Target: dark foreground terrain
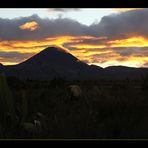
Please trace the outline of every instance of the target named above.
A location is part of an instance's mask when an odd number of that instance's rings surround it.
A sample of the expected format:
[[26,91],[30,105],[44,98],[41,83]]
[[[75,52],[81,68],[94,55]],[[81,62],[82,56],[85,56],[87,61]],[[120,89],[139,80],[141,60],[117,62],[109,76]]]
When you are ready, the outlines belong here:
[[[0,80],[0,138],[3,139],[43,139],[123,139],[148,138],[148,77],[143,78],[140,80],[106,81],[72,81],[70,82],[62,80],[42,81],[33,81],[29,80],[21,81],[11,77],[7,78],[1,75]],[[73,96],[69,88],[69,85],[79,85],[83,93],[77,97]]]

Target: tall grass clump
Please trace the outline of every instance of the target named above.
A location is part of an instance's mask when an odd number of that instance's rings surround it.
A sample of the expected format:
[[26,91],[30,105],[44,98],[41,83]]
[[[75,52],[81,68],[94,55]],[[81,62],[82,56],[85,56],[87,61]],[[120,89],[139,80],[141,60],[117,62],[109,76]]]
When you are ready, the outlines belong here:
[[14,101],[12,95],[11,90],[9,88],[6,78],[4,74],[0,74],[0,118],[1,124],[4,124],[5,125],[7,121],[6,122],[8,115],[9,117],[9,119],[14,119],[15,113]]
[[26,119],[28,112],[28,104],[26,96],[26,94],[25,90],[23,90],[21,91],[22,99],[21,97],[22,101],[21,99],[21,104],[22,118],[23,123]]

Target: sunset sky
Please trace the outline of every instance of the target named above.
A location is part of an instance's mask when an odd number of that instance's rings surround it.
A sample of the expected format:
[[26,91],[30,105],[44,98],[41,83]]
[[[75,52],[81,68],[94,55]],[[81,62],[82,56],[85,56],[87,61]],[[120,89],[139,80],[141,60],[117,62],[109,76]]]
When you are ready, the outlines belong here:
[[102,67],[105,67],[113,65],[120,65],[132,67],[148,67],[148,9],[136,8],[120,8],[116,9],[87,8],[40,8],[29,9],[29,8],[24,9],[19,8],[15,9],[1,8],[0,11],[0,63],[6,65],[10,65],[19,63],[27,59],[49,46],[59,46],[69,50],[69,52],[81,60],[89,64],[95,64]]

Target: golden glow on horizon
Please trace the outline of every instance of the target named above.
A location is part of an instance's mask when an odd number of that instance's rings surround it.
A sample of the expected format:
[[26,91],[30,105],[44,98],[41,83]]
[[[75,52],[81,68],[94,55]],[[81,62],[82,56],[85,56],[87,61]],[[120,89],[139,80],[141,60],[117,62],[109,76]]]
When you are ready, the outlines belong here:
[[104,68],[110,66],[119,66],[120,65],[130,67],[142,67],[142,63],[141,65],[138,61],[132,62],[128,61],[122,62],[119,63],[119,62],[115,60],[113,60],[103,63],[91,63],[96,65],[99,66],[100,66]]
[[33,31],[39,28],[39,26],[37,22],[33,21],[29,22],[27,22],[24,24],[18,27],[21,28],[19,29],[26,30]]
[[15,65],[19,63],[17,62],[0,62],[3,63],[5,65]]
[[128,60],[121,61],[119,62],[116,58],[114,59],[109,57],[107,62],[101,63],[93,63],[93,62],[90,64],[94,64],[100,66],[104,68],[110,66],[114,66],[112,65],[116,66],[114,65],[118,66],[119,65],[131,67],[142,67],[144,64],[145,63],[148,61],[148,58],[146,57],[143,58],[139,57],[130,57],[126,59]]
[[[49,46],[58,46],[63,48],[63,46],[66,51],[68,51],[72,54],[78,58],[83,61],[87,61],[89,64],[92,63],[96,63],[100,66],[105,67],[113,65],[120,65],[136,67],[140,66],[147,62],[148,62],[148,58],[147,55],[140,56],[132,55],[133,56],[128,55],[124,57],[121,55],[115,52],[116,51],[111,48],[118,47],[148,47],[148,39],[145,38],[141,36],[130,37],[126,39],[116,40],[109,40],[104,38],[103,44],[100,45],[95,43],[96,44],[91,44],[87,43],[83,44],[81,42],[85,39],[91,40],[95,39],[102,39],[90,36],[54,36],[56,37],[51,37],[44,39],[40,40],[28,41],[0,41],[0,52],[18,52],[22,54],[31,53],[29,54],[28,54],[28,58],[43,50],[45,48]],[[0,59],[0,62],[5,65],[10,65],[17,64],[27,59],[18,60],[18,59],[14,60],[6,59],[2,58],[4,59]],[[121,60],[119,59],[124,59],[125,60]],[[72,49],[70,50],[67,49]]]

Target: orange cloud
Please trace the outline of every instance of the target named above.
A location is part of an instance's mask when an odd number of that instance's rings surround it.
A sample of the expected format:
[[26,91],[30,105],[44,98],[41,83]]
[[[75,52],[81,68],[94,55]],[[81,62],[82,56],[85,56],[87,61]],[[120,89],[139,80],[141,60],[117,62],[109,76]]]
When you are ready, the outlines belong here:
[[80,37],[72,36],[55,36],[57,37],[52,37],[40,40],[32,41],[12,41],[14,40],[8,41],[1,41],[0,43],[1,51],[8,51],[6,52],[13,51],[18,51],[22,53],[31,52],[36,52],[36,53],[49,46],[55,46],[53,45],[61,46],[65,43],[76,43],[83,39],[90,39],[93,37],[85,36],[78,36]]
[[26,30],[33,31],[39,28],[39,26],[37,22],[33,21],[29,22],[28,22],[18,27],[21,28],[19,29]]
[[[148,61],[148,59],[147,55],[140,52],[137,53],[139,54],[143,54],[143,56],[139,56],[136,54],[128,54],[124,56],[115,50],[118,50],[119,52],[118,47],[123,47],[122,52],[124,52],[124,47],[140,47],[140,48],[144,47],[148,47],[148,40],[142,36],[132,37],[126,39],[116,40],[112,40],[110,41],[106,39],[105,42],[103,40],[103,44],[99,45],[99,42],[94,44],[84,43],[86,44],[81,44],[81,41],[86,40],[84,39],[93,40],[97,38],[90,36],[56,36],[54,37],[48,38],[40,40],[28,41],[0,41],[0,52],[18,52],[22,54],[27,54],[27,56],[25,56],[26,59],[22,58],[23,59],[14,59],[16,58],[11,59],[7,59],[3,57],[0,57],[0,62],[4,64],[14,64],[19,63],[27,59],[39,52],[45,48],[49,46],[59,46],[63,47],[76,57],[83,61],[87,61],[90,64],[96,64],[100,66],[104,67],[112,65],[117,65],[132,66],[137,67],[142,65]],[[133,50],[131,49],[125,49],[126,52],[129,52],[126,50]],[[117,49],[112,49],[115,48]]]

